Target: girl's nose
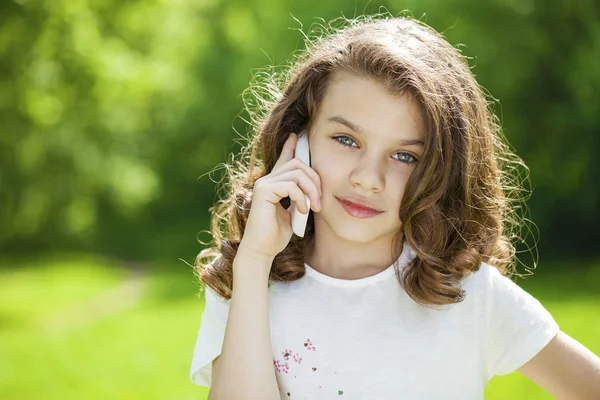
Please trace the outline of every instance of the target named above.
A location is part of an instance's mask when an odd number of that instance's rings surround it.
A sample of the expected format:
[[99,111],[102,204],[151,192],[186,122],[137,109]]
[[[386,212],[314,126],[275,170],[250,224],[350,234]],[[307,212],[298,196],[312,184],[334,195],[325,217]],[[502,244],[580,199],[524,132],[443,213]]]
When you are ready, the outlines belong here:
[[374,193],[381,192],[384,188],[385,165],[383,161],[374,157],[368,157],[366,154],[361,157],[359,162],[352,171],[349,178],[351,184],[355,187],[362,187],[365,191],[376,192]]

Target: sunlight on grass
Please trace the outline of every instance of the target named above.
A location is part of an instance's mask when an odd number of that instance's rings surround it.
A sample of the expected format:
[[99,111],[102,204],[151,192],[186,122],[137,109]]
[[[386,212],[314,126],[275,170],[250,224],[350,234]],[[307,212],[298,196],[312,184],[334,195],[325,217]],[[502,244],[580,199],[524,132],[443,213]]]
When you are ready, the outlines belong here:
[[42,263],[30,263],[16,266],[2,265],[0,271],[0,322],[4,328],[8,320],[12,326],[26,324],[48,315],[57,310],[80,303],[92,298],[103,290],[112,286],[125,276],[126,271],[112,268],[110,264],[104,263],[97,259],[83,258],[78,259],[49,260]]
[[[0,265],[0,383],[0,399],[139,399],[207,399],[207,390],[192,384],[188,378],[191,356],[204,302],[197,297],[197,282],[189,267],[177,261],[167,266],[148,266],[132,269],[128,266],[87,257],[50,261],[42,265],[18,265],[14,270]],[[596,342],[600,334],[599,296],[592,286],[579,286],[577,294],[565,289],[576,282],[577,277],[565,278],[541,273],[539,279],[528,279],[523,286],[538,298],[555,317],[562,329],[598,354],[600,350]],[[519,372],[503,377],[495,377],[486,388],[486,399],[553,399]]]

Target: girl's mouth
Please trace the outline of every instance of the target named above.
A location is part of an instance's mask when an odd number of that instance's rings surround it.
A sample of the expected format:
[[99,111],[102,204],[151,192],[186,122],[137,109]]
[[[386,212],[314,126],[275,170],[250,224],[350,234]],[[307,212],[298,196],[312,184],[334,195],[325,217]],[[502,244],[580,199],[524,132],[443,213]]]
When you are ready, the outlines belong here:
[[358,218],[369,218],[377,215],[382,213],[382,211],[375,210],[367,207],[364,207],[346,200],[336,198],[340,203],[346,212],[351,216]]

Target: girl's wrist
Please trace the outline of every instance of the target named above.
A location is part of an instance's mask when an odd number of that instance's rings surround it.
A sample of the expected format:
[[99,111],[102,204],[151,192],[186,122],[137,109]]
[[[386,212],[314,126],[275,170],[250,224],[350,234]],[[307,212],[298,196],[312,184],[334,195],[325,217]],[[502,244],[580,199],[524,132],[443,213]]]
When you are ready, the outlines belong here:
[[271,264],[276,256],[272,256],[261,253],[245,245],[243,239],[239,246],[237,251],[236,258],[237,260],[238,255],[242,255],[239,257],[245,260],[253,260],[254,262]]
[[265,281],[268,277],[275,256],[270,256],[259,253],[243,246],[241,243],[240,245],[233,263],[233,271],[234,275],[239,275],[241,271],[243,274],[250,273],[250,274],[264,277]]

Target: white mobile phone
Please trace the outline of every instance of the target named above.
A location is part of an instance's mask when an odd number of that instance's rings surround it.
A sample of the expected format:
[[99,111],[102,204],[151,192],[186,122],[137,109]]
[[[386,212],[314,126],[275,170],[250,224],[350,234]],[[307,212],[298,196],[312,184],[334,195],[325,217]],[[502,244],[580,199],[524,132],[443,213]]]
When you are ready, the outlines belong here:
[[[292,200],[291,207],[291,217],[292,229],[295,234],[300,237],[304,237],[309,214],[310,214],[310,198],[305,194],[306,203],[309,210],[308,213],[304,214],[297,210],[295,203]],[[309,166],[310,166],[310,153],[308,139],[308,134],[306,130],[304,130],[298,135],[297,144],[295,150],[295,156]]]

